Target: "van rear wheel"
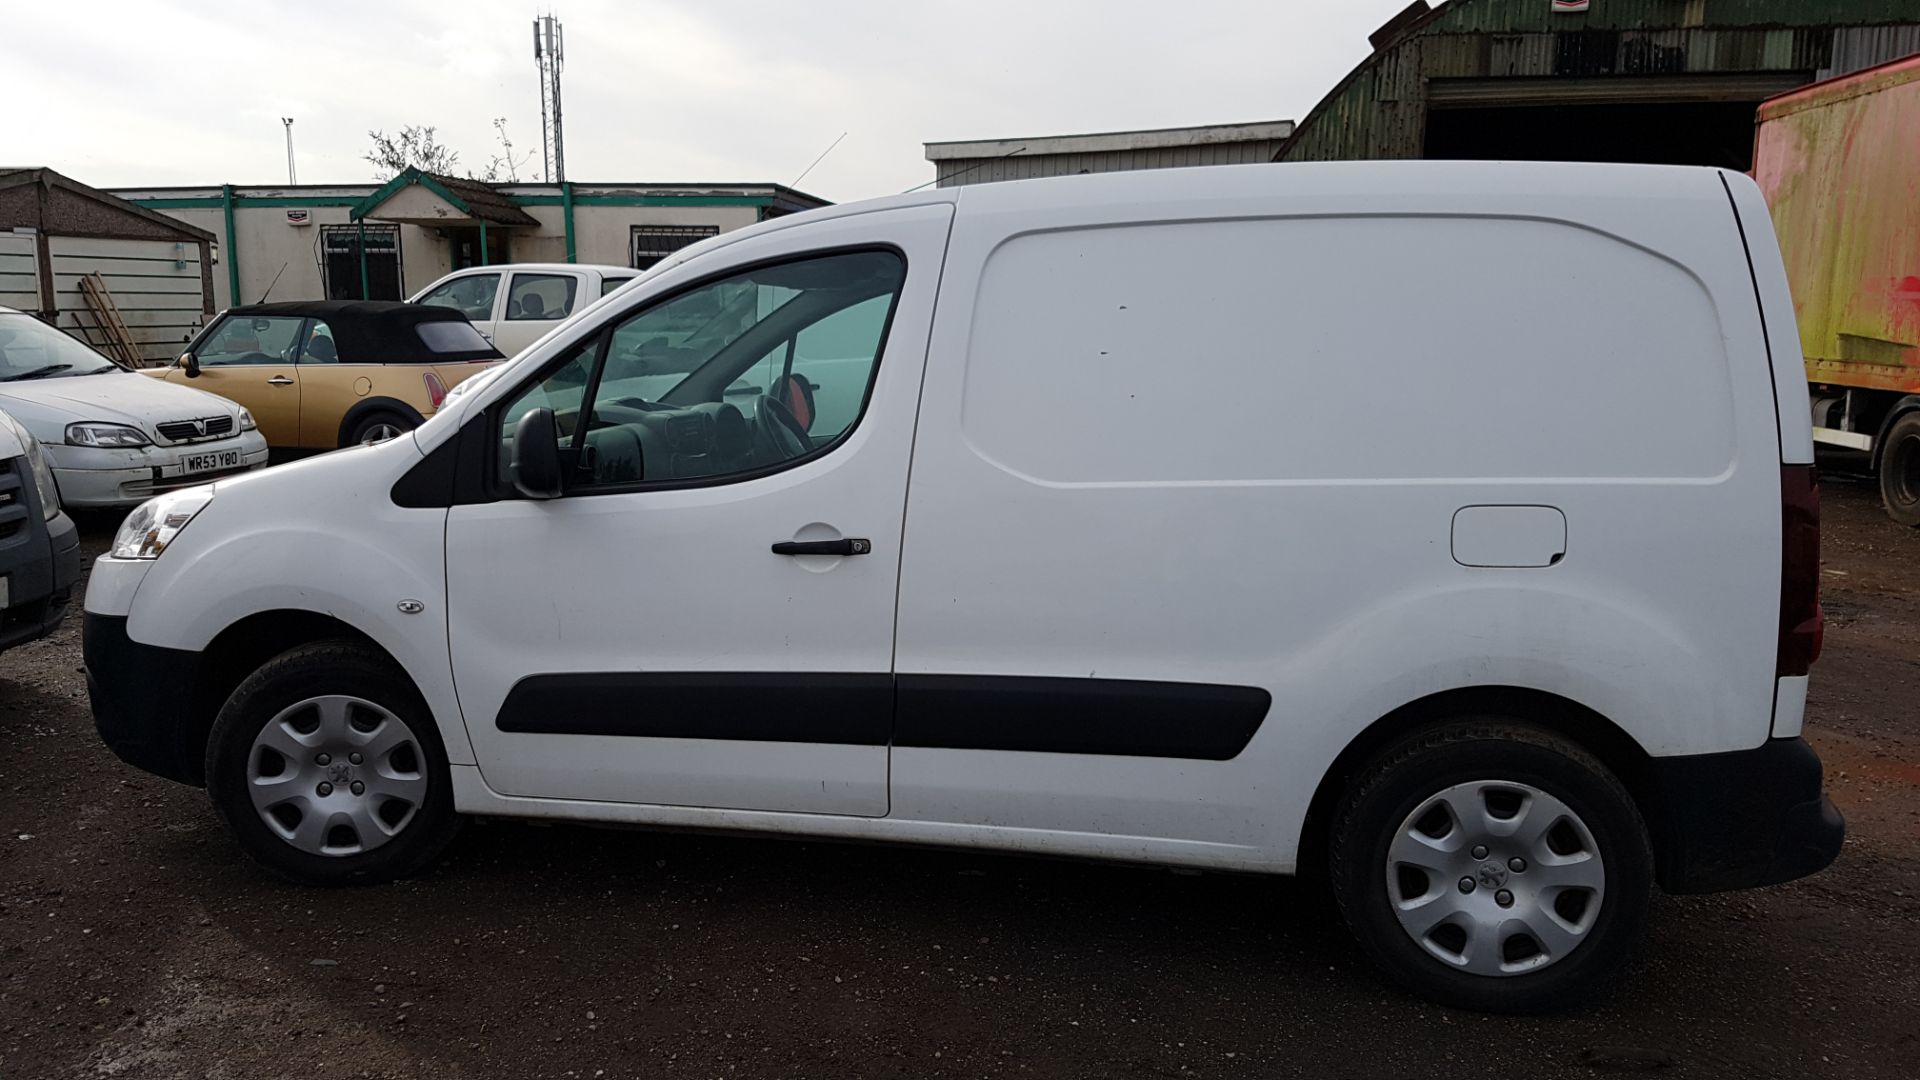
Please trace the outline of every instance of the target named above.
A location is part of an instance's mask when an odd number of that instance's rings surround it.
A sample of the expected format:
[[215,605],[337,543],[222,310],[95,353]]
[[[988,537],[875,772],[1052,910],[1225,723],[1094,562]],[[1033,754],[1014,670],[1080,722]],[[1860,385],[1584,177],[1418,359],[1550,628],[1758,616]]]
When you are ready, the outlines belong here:
[[1895,522],[1911,527],[1920,526],[1920,412],[1909,412],[1892,425],[1884,441],[1879,470],[1880,489],[1886,511]]
[[1388,975],[1414,993],[1441,1004],[1504,1014],[1555,1011],[1589,997],[1621,971],[1644,931],[1652,883],[1652,858],[1644,824],[1628,792],[1604,765],[1573,743],[1537,728],[1502,718],[1456,721],[1416,733],[1385,750],[1360,771],[1336,815],[1330,850],[1335,897],[1363,949]]
[[302,883],[325,885],[373,883],[409,876],[433,861],[458,830],[446,755],[426,705],[410,681],[381,654],[353,642],[324,642],[291,650],[262,666],[235,690],[214,723],[207,751],[207,786],[213,805],[245,852],[268,868]]

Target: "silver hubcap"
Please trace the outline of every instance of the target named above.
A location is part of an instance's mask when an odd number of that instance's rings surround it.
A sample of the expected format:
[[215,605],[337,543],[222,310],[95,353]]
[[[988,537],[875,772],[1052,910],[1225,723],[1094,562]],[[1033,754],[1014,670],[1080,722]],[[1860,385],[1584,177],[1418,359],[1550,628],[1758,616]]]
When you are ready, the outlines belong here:
[[363,436],[362,443],[370,445],[395,438],[402,434],[402,430],[399,426],[389,423],[379,423],[368,429]]
[[302,700],[275,715],[255,737],[248,760],[247,777],[252,804],[267,827],[295,848],[314,855],[347,856],[378,848],[407,827],[426,796],[427,781],[422,750],[408,726],[384,707],[358,697],[331,695]]
[[1451,967],[1480,975],[1507,976],[1535,971],[1562,960],[1585,940],[1601,909],[1605,884],[1605,865],[1590,831],[1564,802],[1526,783],[1489,780],[1453,785],[1424,800],[1401,824],[1390,845],[1385,870],[1390,902],[1403,929],[1423,950]]

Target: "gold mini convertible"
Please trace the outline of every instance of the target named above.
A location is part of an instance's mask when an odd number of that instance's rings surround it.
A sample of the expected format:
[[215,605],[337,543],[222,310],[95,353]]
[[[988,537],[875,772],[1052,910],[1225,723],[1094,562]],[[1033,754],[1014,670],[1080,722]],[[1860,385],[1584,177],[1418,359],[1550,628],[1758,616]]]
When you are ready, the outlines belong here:
[[312,301],[263,304],[228,309],[195,337],[173,365],[144,373],[227,397],[250,410],[269,445],[276,448],[330,448],[391,438],[420,424],[440,406],[450,388],[503,358],[458,310],[382,301]]

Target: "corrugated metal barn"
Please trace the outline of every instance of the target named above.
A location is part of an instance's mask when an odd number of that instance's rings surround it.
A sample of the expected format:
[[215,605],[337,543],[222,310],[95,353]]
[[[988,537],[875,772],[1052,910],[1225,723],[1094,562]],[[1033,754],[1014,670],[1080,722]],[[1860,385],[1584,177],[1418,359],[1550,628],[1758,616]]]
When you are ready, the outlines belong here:
[[130,362],[169,359],[214,310],[211,271],[213,234],[79,183],[49,169],[0,169],[0,305],[31,312],[97,347],[110,347],[106,331],[83,295],[81,279],[94,273],[110,295],[137,355],[122,357]]
[[1770,95],[1920,51],[1920,1],[1897,0],[1591,0],[1584,11],[1565,11],[1551,0],[1451,0],[1434,8],[1417,1],[1369,38],[1375,50],[1307,115],[1273,160],[1448,158],[1613,161],[1751,167],[1755,106]]
[[1041,177],[1146,169],[1268,162],[1294,129],[1291,121],[1280,120],[1254,123],[1024,138],[925,143],[925,157],[935,166],[939,187]]

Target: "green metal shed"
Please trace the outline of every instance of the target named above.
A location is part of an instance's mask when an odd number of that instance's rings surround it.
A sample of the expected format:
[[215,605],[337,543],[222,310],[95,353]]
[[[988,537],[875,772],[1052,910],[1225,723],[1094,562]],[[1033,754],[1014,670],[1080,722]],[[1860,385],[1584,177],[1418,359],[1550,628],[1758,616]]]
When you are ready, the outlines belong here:
[[1764,97],[1920,51],[1920,2],[1908,0],[1591,0],[1583,12],[1551,0],[1450,0],[1433,8],[1418,0],[1369,38],[1376,50],[1309,112],[1274,159],[1487,158],[1646,162],[1751,167],[1754,108]]

